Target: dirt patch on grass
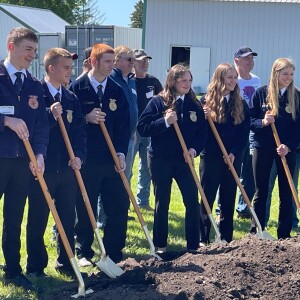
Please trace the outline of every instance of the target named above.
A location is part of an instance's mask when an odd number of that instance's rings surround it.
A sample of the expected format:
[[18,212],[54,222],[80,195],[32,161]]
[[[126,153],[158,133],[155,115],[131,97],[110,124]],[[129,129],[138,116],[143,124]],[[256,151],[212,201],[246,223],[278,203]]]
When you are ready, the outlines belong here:
[[[233,299],[256,299],[271,300],[278,299],[291,300],[300,299],[300,237],[295,237],[285,240],[274,241],[260,240],[251,234],[240,240],[234,241],[226,245],[212,245],[202,248],[196,253],[179,253],[170,252],[163,255],[164,261],[159,261],[153,258],[139,261],[129,258],[121,264],[126,273],[115,279],[111,279],[101,272],[85,279],[86,288],[92,288],[94,293],[86,296],[87,299],[122,300],[126,299],[135,300],[141,299],[146,300],[178,300],[193,299],[197,300],[204,299],[218,300]],[[78,286],[76,281],[63,286],[58,290],[47,296],[41,295],[40,299],[70,299],[70,295],[76,293]]]

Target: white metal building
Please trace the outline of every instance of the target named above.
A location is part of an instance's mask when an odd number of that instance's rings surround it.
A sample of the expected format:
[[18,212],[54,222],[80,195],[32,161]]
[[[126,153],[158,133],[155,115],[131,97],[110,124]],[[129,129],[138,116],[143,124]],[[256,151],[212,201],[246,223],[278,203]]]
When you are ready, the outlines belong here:
[[43,58],[46,51],[52,47],[62,47],[64,44],[64,39],[65,27],[68,23],[48,9],[43,9],[21,6],[0,3],[0,22],[1,26],[0,35],[0,59],[4,59],[7,55],[6,42],[6,38],[11,29],[18,27],[24,27],[32,29],[37,34],[39,39],[38,48],[38,54],[37,58],[33,63],[31,67],[31,71],[34,76],[40,79],[43,77],[44,70],[43,63]]
[[143,35],[143,45],[149,55],[153,57],[150,66],[150,72],[164,82],[168,68],[179,61],[189,63],[194,77],[194,86],[200,88],[201,92],[205,91],[210,78],[217,65],[223,62],[233,62],[233,55],[236,49],[242,46],[248,46],[258,53],[253,72],[261,78],[263,84],[267,84],[272,64],[278,57],[287,57],[292,58],[296,66],[295,79],[296,85],[300,87],[300,54],[299,31],[300,1],[289,0],[211,0],[145,0],[144,14],[145,28]]

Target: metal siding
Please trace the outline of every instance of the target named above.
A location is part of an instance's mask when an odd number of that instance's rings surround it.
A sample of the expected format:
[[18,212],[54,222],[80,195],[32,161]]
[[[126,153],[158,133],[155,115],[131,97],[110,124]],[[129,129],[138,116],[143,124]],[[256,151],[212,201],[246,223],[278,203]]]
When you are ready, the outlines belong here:
[[[211,48],[210,77],[218,64],[227,61],[233,63],[233,54],[238,47],[245,45],[250,46],[258,55],[253,73],[261,77],[263,84],[267,84],[272,64],[277,57],[289,57],[293,59],[297,68],[300,61],[300,46],[297,40],[298,17],[300,12],[300,4],[284,3],[232,1],[225,2],[221,1],[163,0],[148,0],[146,21],[145,44],[146,51],[154,58],[150,64],[149,72],[164,82],[166,75],[166,71],[170,66],[170,45],[186,45]],[[295,76],[296,85],[300,86],[300,77],[296,69]]]
[[125,45],[132,49],[134,49],[141,48],[142,44],[142,29],[136,28],[122,27],[118,26],[114,26],[114,36],[115,38],[114,47],[116,47],[120,45]]
[[24,26],[12,18],[2,11],[0,9],[0,18],[1,22],[0,39],[1,40],[0,47],[0,60],[6,58],[7,54],[6,39],[8,34],[11,30],[12,29],[16,27],[20,27]]

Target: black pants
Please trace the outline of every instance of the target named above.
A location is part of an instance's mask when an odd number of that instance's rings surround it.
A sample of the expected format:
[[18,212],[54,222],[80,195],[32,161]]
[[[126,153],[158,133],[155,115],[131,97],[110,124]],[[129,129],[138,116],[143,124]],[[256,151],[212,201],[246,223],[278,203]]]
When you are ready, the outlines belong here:
[[[279,197],[279,212],[277,234],[278,238],[289,238],[292,227],[292,195],[280,156],[277,154],[276,149],[269,149],[259,148],[254,150],[253,157],[253,168],[255,185],[256,189],[253,204],[255,211],[263,229],[265,226],[265,220],[266,204],[268,192],[270,172],[274,159],[276,164],[278,175]],[[292,176],[293,176],[296,162],[296,154],[294,150],[286,155],[286,159]],[[252,223],[252,227],[255,227],[255,223],[253,219]]]
[[[46,201],[38,181],[32,177],[28,201],[29,201],[27,227],[27,271],[30,272],[42,271],[47,265],[48,261],[48,257],[44,241],[44,235],[47,225],[49,213],[49,209]],[[54,200],[55,205],[67,237],[73,252],[75,247],[74,242],[75,208],[78,187],[74,171],[69,167],[58,173],[45,173],[44,176],[49,191]],[[58,251],[57,265],[65,269],[70,269],[72,268],[59,234],[57,235],[57,253]]]
[[[220,230],[221,238],[228,242],[232,241],[233,235],[233,218],[237,185],[231,172],[228,166],[221,155],[206,155],[201,156],[200,169],[201,183],[209,205],[212,209],[216,196],[217,191],[219,188],[219,204],[221,212],[220,213]],[[204,243],[208,243],[211,226],[211,224],[204,206],[201,202],[200,211],[201,218],[200,225],[200,241]],[[239,176],[241,168],[242,155],[237,155],[233,164],[238,175]]]
[[168,160],[152,157],[150,160],[150,165],[151,175],[154,187],[155,201],[154,226],[153,229],[153,240],[156,247],[167,247],[168,227],[168,215],[171,193],[172,181],[173,177],[176,181],[181,192],[186,210],[185,217],[185,232],[188,249],[197,249],[199,246],[199,221],[200,219],[199,210],[198,191],[190,170],[188,164],[183,161],[175,160]]
[[[126,191],[120,176],[116,171],[113,164],[105,164],[95,160],[87,160],[82,170],[82,174],[94,215],[97,216],[97,208],[98,196],[101,195],[101,199],[105,213],[107,217],[106,223],[104,227],[104,236],[103,240],[106,251],[112,260],[119,261],[122,259],[122,250],[125,246],[127,226],[127,221],[129,205],[129,199]],[[94,252],[91,247],[94,239],[94,234],[81,193],[77,198],[76,210],[78,219],[75,227],[76,237],[76,253],[78,257],[93,258]]]
[[2,246],[5,262],[5,278],[13,278],[22,272],[20,264],[20,248],[21,244],[20,239],[21,227],[26,199],[28,194],[30,174],[29,163],[29,159],[15,158],[0,158],[0,199],[4,193],[3,219]]

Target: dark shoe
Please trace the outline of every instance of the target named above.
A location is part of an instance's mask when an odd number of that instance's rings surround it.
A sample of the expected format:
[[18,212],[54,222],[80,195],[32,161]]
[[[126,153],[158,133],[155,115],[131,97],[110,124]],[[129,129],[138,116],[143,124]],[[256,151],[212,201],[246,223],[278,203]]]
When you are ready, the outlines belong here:
[[257,231],[256,227],[251,227],[250,230],[251,235],[252,234],[256,234],[257,232]]
[[135,220],[136,219],[132,216],[129,216],[128,214],[128,220],[133,221],[131,220]]
[[11,284],[15,285],[15,286],[23,288],[24,290],[31,291],[36,291],[36,290],[32,284],[23,274],[20,274],[13,278],[5,279],[5,283],[6,285]]
[[251,219],[251,213],[249,211],[245,211],[246,210],[242,211],[237,211],[237,214],[238,218]]
[[49,278],[50,276],[45,273],[43,272],[45,271],[41,271],[31,272],[27,271],[26,274],[28,276],[32,278]]

